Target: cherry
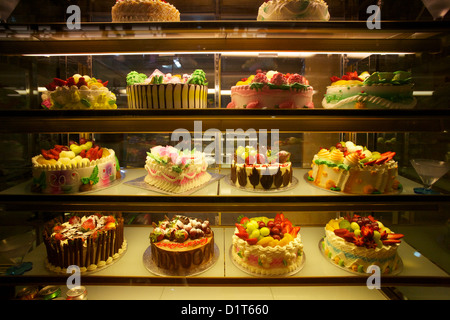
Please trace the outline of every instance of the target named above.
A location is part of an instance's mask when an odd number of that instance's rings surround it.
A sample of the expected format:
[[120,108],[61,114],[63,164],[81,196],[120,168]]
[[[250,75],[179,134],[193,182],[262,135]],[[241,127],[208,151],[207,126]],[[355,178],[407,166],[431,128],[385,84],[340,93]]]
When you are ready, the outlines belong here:
[[259,221],[258,224],[259,228],[262,228],[266,226],[264,222],[263,221]]
[[275,224],[274,221],[270,220],[272,221],[268,221],[267,226],[269,229],[273,228]]

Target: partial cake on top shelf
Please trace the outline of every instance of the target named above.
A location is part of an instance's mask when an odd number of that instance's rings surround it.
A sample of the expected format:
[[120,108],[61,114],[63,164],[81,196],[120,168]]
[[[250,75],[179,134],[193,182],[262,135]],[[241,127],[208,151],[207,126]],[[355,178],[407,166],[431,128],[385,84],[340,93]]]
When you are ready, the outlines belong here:
[[265,0],[258,10],[257,20],[260,21],[293,20],[313,20],[328,21],[330,18],[330,14],[328,10],[328,6],[326,2],[322,0]]
[[171,4],[164,0],[117,0],[111,10],[112,18],[112,22],[151,22],[155,21],[162,22],[166,21],[169,22],[180,21],[180,12]]

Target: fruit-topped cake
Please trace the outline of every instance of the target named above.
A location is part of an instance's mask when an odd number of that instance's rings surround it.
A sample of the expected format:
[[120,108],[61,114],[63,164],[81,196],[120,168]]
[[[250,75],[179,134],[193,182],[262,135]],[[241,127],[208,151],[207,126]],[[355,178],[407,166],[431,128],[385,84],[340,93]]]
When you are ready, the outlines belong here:
[[355,214],[351,217],[348,217],[330,220],[325,227],[325,231],[326,235],[322,244],[323,253],[336,264],[351,271],[362,273],[371,273],[366,269],[372,265],[379,266],[382,273],[392,273],[398,271],[401,261],[397,253],[398,248],[404,235],[393,233],[390,229],[386,227],[372,216],[364,217]]
[[180,12],[171,4],[164,0],[117,0],[111,10],[112,16],[112,22],[130,22],[134,21],[151,22],[155,21],[162,22],[166,22],[180,21]]
[[271,109],[275,108],[284,109],[315,108],[312,101],[313,91],[313,87],[309,85],[309,81],[304,76],[297,74],[285,74],[275,71],[270,71],[266,72],[259,72],[255,75],[243,79],[231,87],[231,101],[226,108],[237,109],[245,108],[250,109]]
[[43,232],[43,239],[47,252],[47,257],[46,266],[50,271],[65,273],[68,266],[75,265],[79,267],[81,272],[92,271],[110,264],[119,258],[126,251],[127,243],[124,237],[124,224],[121,215],[114,215],[97,213],[89,215],[77,214],[66,215],[65,220],[61,217],[56,218],[46,223]]
[[313,169],[308,172],[308,180],[317,186],[328,190],[353,194],[370,194],[391,193],[400,192],[402,187],[398,179],[398,164],[393,158],[396,152],[390,152],[380,153],[376,151],[371,151],[360,145],[356,145],[350,141],[345,142],[340,142],[329,148],[320,148],[319,152],[314,155],[311,165]]
[[263,4],[259,7],[258,12],[257,21],[295,20],[302,21],[307,20],[312,20],[327,21],[331,18],[328,10],[328,6],[326,2],[322,0],[265,0]]
[[190,271],[195,272],[199,266],[209,263],[214,256],[214,233],[211,229],[209,221],[180,215],[177,215],[172,218],[165,217],[165,220],[153,224],[153,229],[150,234],[151,252],[151,258],[155,265],[159,268],[176,272],[188,273]]
[[120,178],[120,167],[117,159],[114,150],[102,147],[95,142],[81,138],[79,142],[70,141],[68,146],[62,145],[56,145],[52,148],[47,150],[42,149],[40,154],[32,158],[32,174],[33,178],[32,189],[33,192],[53,194],[75,193],[94,190],[110,186],[116,179]]
[[207,171],[208,165],[204,153],[194,150],[179,150],[171,146],[156,146],[151,148],[150,152],[147,152],[145,167],[147,174],[144,181],[150,185],[167,192],[176,193],[182,193],[205,184],[211,179],[211,175]]
[[103,82],[102,80],[84,75],[76,74],[65,80],[57,78],[54,78],[52,82],[46,86],[47,91],[42,94],[42,101],[41,105],[45,108],[58,110],[59,109],[117,109],[116,100],[116,96],[107,87],[108,81]]
[[237,264],[252,273],[266,275],[280,275],[292,273],[299,270],[303,261],[303,245],[301,239],[299,226],[295,226],[281,213],[277,213],[275,218],[259,217],[250,218],[243,216],[239,216],[239,222],[235,224],[235,233],[232,237],[232,258]]
[[253,146],[239,146],[235,152],[231,167],[230,181],[237,187],[244,188],[251,190],[265,190],[285,188],[292,185],[293,177],[293,169],[290,157],[290,153],[285,151],[274,152],[270,149],[265,148],[262,146],[259,147],[259,152]]
[[207,108],[207,104],[208,84],[205,73],[202,69],[197,69],[191,74],[177,74],[173,75],[169,73],[165,74],[156,69],[150,76],[133,71],[126,76],[127,86],[128,107],[135,109],[190,109]]
[[331,77],[331,85],[327,87],[327,90],[322,101],[322,107],[327,108],[358,109],[412,109],[417,103],[416,99],[413,95],[413,84],[410,72],[401,71],[391,72],[375,72],[371,74],[364,72],[359,75],[355,72],[349,72],[340,78],[335,76]]

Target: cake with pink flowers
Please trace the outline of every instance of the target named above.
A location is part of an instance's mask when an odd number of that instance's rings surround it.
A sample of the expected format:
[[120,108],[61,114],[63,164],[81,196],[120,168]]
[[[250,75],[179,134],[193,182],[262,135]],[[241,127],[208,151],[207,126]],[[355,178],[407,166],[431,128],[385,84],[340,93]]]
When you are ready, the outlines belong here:
[[128,100],[128,107],[134,109],[192,109],[207,108],[207,101],[208,85],[205,72],[200,69],[195,70],[192,74],[174,75],[169,73],[165,74],[156,69],[150,76],[134,71],[130,72],[126,78],[127,85],[126,89]]
[[169,22],[180,21],[180,13],[173,5],[168,3],[164,0],[117,0],[111,11],[112,15],[112,22],[144,21],[156,21],[160,22],[167,21]]
[[275,109],[273,108],[286,109],[315,108],[312,100],[313,92],[313,88],[305,77],[298,74],[284,74],[274,71],[260,72],[247,78],[243,79],[231,88],[231,101],[226,108],[235,109],[240,109],[244,108],[251,109]]
[[179,150],[171,146],[155,146],[147,153],[147,157],[145,167],[147,174],[144,181],[150,185],[167,192],[174,193],[182,193],[205,184],[211,179],[211,175],[207,171],[208,165],[204,153],[194,150]]
[[398,174],[398,164],[393,158],[396,152],[390,152],[380,153],[376,151],[372,151],[360,145],[356,145],[350,141],[345,142],[340,142],[329,148],[321,148],[318,153],[314,155],[312,162],[312,168],[308,173],[308,180],[315,185],[328,190],[353,194],[369,194],[392,193],[399,192],[402,187],[397,178]]

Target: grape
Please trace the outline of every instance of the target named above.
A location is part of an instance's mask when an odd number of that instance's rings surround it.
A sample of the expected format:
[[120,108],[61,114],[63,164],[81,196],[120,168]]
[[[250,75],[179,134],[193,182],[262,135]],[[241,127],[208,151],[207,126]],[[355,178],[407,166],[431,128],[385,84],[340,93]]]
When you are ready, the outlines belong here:
[[259,229],[254,229],[249,236],[249,238],[258,238],[260,237],[260,233]]
[[260,229],[266,226],[264,222],[263,221],[259,221],[258,224],[258,226]]
[[376,242],[380,240],[381,236],[381,234],[377,231],[375,230],[373,233],[373,240]]
[[270,229],[267,227],[262,227],[260,230],[260,234],[263,236],[268,236],[270,233]]
[[359,224],[355,222],[352,222],[350,225],[350,227],[354,230],[359,230],[360,228]]

